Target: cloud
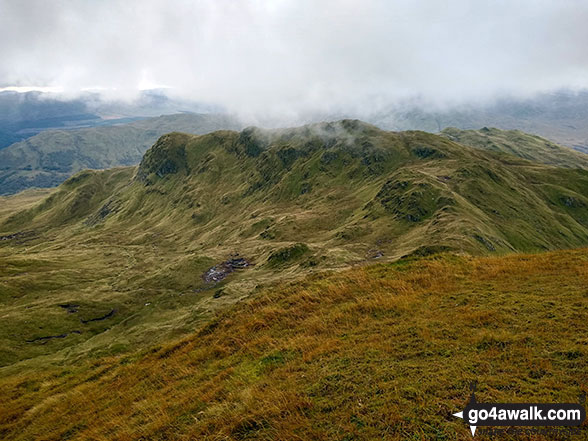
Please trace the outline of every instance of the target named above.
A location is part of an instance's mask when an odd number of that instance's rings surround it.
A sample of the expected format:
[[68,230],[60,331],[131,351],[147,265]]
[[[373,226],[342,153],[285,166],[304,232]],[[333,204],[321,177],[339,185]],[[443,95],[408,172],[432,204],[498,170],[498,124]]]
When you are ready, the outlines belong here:
[[416,96],[433,106],[485,100],[508,94],[523,96],[558,88],[588,88],[588,3],[581,0],[521,0],[517,1],[415,0],[212,0],[208,1],[160,0],[91,1],[73,0],[0,0],[0,86],[57,86],[70,94],[89,89],[101,89],[118,97],[132,96],[144,85],[167,86],[170,93],[195,100],[216,103],[249,116],[279,114],[288,117],[310,112],[374,112],[397,100]]

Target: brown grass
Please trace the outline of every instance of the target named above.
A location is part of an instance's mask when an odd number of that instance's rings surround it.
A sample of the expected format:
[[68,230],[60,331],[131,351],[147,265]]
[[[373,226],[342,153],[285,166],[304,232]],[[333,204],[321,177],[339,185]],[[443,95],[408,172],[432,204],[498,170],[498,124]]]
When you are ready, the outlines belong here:
[[[284,285],[240,304],[217,317],[188,338],[138,354],[100,359],[92,363],[29,370],[0,379],[0,438],[18,440],[148,440],[256,439],[277,440],[430,440],[471,439],[468,428],[451,414],[464,408],[471,380],[479,381],[478,399],[486,401],[553,402],[575,402],[581,390],[588,391],[588,249],[491,258],[476,258],[451,255],[354,269]],[[588,439],[586,427],[580,439]]]

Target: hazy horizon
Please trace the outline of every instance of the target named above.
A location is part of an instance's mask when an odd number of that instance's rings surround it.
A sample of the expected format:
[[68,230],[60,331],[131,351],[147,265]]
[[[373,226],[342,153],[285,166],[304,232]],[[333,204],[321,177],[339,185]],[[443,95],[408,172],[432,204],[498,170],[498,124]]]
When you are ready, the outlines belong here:
[[237,3],[229,1],[82,1],[0,0],[0,50],[4,58],[0,70],[0,90],[40,89],[65,99],[93,90],[106,99],[131,100],[142,90],[161,88],[172,98],[211,104],[250,119],[270,117],[292,122],[313,114],[340,114],[369,115],[406,102],[433,109],[470,105],[483,105],[504,98],[530,98],[537,94],[564,89],[572,92],[588,88],[588,55],[584,49],[588,44],[588,3],[577,1],[470,2],[466,1],[333,1],[261,1]]

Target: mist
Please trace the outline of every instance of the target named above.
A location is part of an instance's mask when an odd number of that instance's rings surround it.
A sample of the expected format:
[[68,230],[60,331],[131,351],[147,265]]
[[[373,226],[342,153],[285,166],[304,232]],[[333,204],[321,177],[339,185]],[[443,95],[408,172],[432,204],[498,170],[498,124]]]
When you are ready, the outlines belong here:
[[88,91],[98,91],[107,99],[133,100],[141,89],[162,88],[172,97],[213,104],[249,119],[276,118],[299,121],[307,115],[328,114],[372,115],[396,103],[409,102],[434,109],[491,102],[509,96],[525,98],[556,89],[580,90],[588,87],[588,26],[588,3],[581,1],[450,1],[306,0],[286,0],[239,2],[227,0],[201,1],[88,1],[0,0],[0,87],[49,87],[70,98]]

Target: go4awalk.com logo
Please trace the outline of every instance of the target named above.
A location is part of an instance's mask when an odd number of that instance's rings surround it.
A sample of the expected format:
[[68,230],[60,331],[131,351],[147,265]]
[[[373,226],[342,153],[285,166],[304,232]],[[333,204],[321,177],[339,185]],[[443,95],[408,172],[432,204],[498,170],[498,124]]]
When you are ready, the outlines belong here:
[[[464,419],[465,423],[470,426],[473,437],[478,427],[501,426],[515,426],[558,427],[578,428],[586,418],[586,412],[584,407],[586,395],[582,393],[578,404],[573,403],[479,403],[475,396],[476,383],[472,383],[471,388],[472,392],[468,403],[463,411],[453,414],[454,416]],[[529,432],[540,433],[536,430],[529,429]],[[573,433],[570,429],[569,433]]]

